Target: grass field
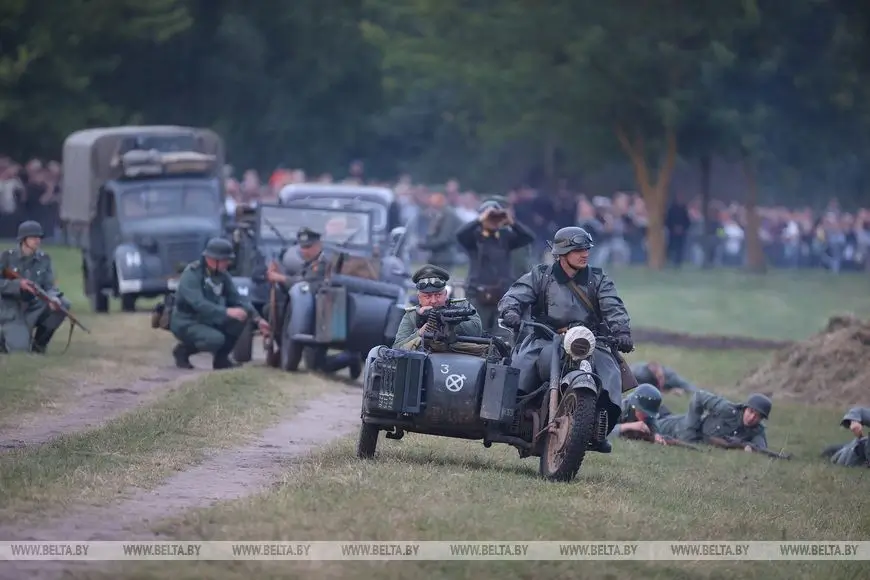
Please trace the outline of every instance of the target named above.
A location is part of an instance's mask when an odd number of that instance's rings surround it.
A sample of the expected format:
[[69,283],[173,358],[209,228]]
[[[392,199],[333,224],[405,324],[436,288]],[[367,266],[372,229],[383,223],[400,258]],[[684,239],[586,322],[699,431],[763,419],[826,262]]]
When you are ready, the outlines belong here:
[[[701,453],[618,440],[611,455],[589,454],[578,479],[570,484],[547,484],[536,478],[536,460],[520,460],[511,448],[413,435],[398,441],[380,440],[378,457],[369,463],[353,459],[355,436],[343,437],[303,459],[282,462],[285,474],[279,484],[261,493],[204,509],[178,510],[175,517],[147,525],[170,540],[478,540],[482,541],[585,540],[870,540],[870,506],[865,471],[831,467],[817,457],[822,447],[849,439],[838,420],[851,400],[813,407],[778,402],[774,392],[774,409],[767,429],[771,445],[796,454],[792,462],[775,462],[745,453],[711,450]],[[187,382],[169,382],[126,413],[41,445],[0,452],[0,527],[31,521],[87,504],[104,505],[131,488],[151,488],[202,460],[209,451],[239,445],[306,401],[332,391],[336,384],[303,374],[285,375],[256,364],[222,374],[206,372]],[[681,331],[793,339],[818,331],[830,315],[845,311],[870,316],[867,277],[775,272],[761,278],[733,272],[661,272],[625,269],[612,273],[637,325]],[[63,420],[80,404],[82,393],[98,397],[101,388],[141,382],[156,370],[169,368],[170,335],[150,329],[146,314],[90,315],[81,293],[78,255],[69,249],[50,249],[61,285],[94,334],[77,334],[68,353],[62,355],[65,329],[59,333],[48,357],[0,356],[0,430],[21,428],[21,422]],[[497,578],[503,580],[637,577],[671,579],[756,578],[865,579],[866,563],[669,562],[501,562],[340,563],[216,562],[188,563],[138,562],[74,571],[67,577],[97,579],[200,578]],[[770,355],[762,351],[705,351],[642,344],[629,360],[661,360],[701,386],[738,400],[746,395],[735,390],[738,380]],[[669,397],[666,404],[680,412],[686,399]]]

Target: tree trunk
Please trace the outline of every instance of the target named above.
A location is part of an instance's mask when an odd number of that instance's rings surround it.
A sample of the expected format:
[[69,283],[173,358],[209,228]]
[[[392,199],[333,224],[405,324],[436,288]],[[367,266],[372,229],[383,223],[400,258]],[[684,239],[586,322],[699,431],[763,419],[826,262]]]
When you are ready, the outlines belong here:
[[677,145],[675,132],[671,128],[666,129],[666,145],[663,161],[655,179],[651,177],[646,155],[644,138],[638,132],[634,140],[630,140],[622,127],[616,127],[616,135],[623,149],[630,158],[638,187],[646,205],[648,220],[647,234],[648,266],[654,270],[660,270],[666,265],[666,241],[664,225],[670,183],[676,160]]
[[746,229],[745,233],[746,249],[746,268],[749,272],[762,274],[766,272],[767,266],[760,235],[760,219],[757,212],[758,194],[757,178],[754,166],[750,158],[744,155],[743,168],[747,184],[745,204],[746,214]]
[[702,268],[712,268],[714,259],[713,250],[715,246],[715,225],[712,219],[711,212],[711,164],[712,160],[710,154],[704,154],[700,159],[701,183],[701,217],[703,221],[702,242],[703,253],[702,264]]

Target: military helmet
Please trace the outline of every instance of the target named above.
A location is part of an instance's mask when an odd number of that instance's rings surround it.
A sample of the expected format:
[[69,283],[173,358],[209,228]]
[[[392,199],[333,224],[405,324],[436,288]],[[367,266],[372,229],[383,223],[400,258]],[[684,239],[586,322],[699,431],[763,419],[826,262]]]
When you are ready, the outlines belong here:
[[638,386],[629,397],[629,404],[639,410],[643,412],[653,419],[658,419],[660,409],[662,402],[662,396],[659,390],[653,384],[645,383]]
[[209,240],[202,254],[205,257],[220,260],[233,260],[235,256],[232,243],[228,240],[220,237],[216,237]]
[[553,239],[552,250],[553,255],[558,256],[565,255],[576,250],[587,250],[594,247],[593,241],[591,236],[585,229],[575,226],[562,228],[557,231]]
[[32,220],[23,221],[18,227],[17,234],[17,240],[20,242],[29,237],[36,237],[43,238],[45,234],[43,228],[39,222]]
[[755,393],[750,395],[745,405],[747,407],[753,409],[762,415],[763,419],[768,419],[772,408],[772,402],[770,398],[762,394]]

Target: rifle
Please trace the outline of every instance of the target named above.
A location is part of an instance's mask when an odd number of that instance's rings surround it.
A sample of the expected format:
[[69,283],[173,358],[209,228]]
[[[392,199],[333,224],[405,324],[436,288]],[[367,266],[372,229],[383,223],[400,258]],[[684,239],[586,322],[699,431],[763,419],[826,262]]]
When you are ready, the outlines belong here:
[[708,444],[724,449],[742,449],[748,446],[753,452],[762,454],[772,458],[788,460],[792,459],[792,455],[785,452],[777,452],[739,439],[734,437],[710,437],[707,441]]
[[[700,447],[673,437],[661,435],[664,441],[666,446],[680,447],[696,451],[703,451]],[[651,443],[655,443],[655,435],[653,432],[646,435],[635,432],[630,432],[623,435],[624,437],[635,440],[639,440]]]
[[268,335],[264,337],[264,348],[267,364],[271,364],[275,358],[274,347],[274,332],[276,332],[277,316],[277,283],[270,283],[269,301],[270,309],[268,322],[270,327],[270,331]]
[[[80,328],[90,335],[91,331],[82,324],[68,309],[64,307],[60,299],[51,296],[43,289],[36,284],[32,284],[37,298],[50,305],[54,305],[57,310],[66,316],[70,323],[70,330],[67,343],[63,353],[65,353],[70,345],[73,332],[76,326]],[[3,278],[10,280],[21,280],[25,279],[19,273],[14,271],[9,268],[4,268],[2,272]]]

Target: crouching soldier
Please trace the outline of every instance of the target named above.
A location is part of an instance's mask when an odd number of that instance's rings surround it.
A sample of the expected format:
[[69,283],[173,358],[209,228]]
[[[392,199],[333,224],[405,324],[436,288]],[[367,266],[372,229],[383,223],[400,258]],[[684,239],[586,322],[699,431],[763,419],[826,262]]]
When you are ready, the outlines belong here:
[[[0,278],[0,351],[45,353],[50,340],[64,320],[65,316],[60,307],[69,310],[70,304],[56,287],[51,258],[40,249],[44,232],[42,227],[37,221],[25,221],[19,225],[17,235],[18,247],[4,251],[0,258],[0,269],[3,274]],[[39,288],[57,302],[40,300],[36,295]]]
[[213,353],[213,369],[224,369],[239,366],[229,356],[249,317],[258,325],[260,332],[266,335],[271,331],[268,323],[262,319],[251,304],[239,294],[227,269],[234,255],[231,241],[220,238],[213,238],[208,242],[201,259],[188,265],[180,276],[170,327],[173,334],[180,342],[172,351],[178,368],[193,369],[188,357],[199,352]]
[[768,418],[772,409],[772,401],[762,394],[751,394],[746,403],[734,403],[722,397],[699,389],[692,395],[687,413],[682,415],[669,414],[660,416],[658,423],[659,431],[662,435],[676,438],[690,443],[703,442],[722,445],[726,443],[742,442],[741,447],[749,452],[767,449],[766,431],[762,421]]
[[[402,318],[392,348],[410,350],[416,348],[415,340],[429,330],[427,312],[432,309],[444,306],[448,303],[446,285],[450,277],[448,272],[441,268],[431,265],[425,265],[415,272],[412,278],[417,290],[418,306],[409,309]],[[479,337],[483,335],[482,321],[476,312],[469,320],[459,323],[454,330],[457,335]],[[466,300],[455,300],[451,304],[464,304]]]
[[835,445],[827,448],[823,453],[823,457],[829,458],[832,463],[843,466],[855,466],[870,467],[870,439],[865,434],[863,428],[870,427],[870,408],[854,407],[848,411],[841,421],[843,427],[849,429],[854,436],[853,440],[848,443]]

